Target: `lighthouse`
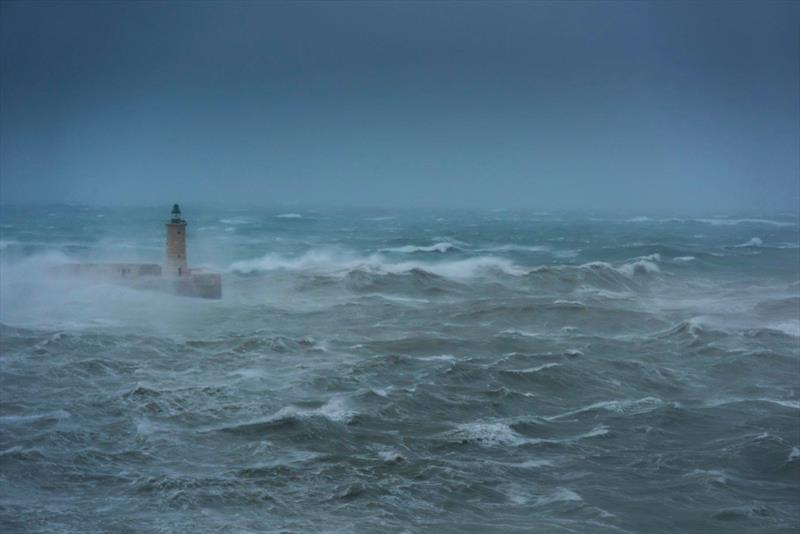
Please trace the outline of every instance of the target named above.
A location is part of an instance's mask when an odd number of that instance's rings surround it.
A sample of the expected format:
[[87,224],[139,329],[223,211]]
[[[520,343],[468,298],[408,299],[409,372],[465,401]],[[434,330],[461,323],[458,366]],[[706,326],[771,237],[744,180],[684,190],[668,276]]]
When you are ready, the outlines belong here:
[[69,263],[51,267],[50,272],[56,275],[67,275],[92,280],[111,281],[137,289],[160,291],[182,296],[210,299],[222,299],[222,279],[220,274],[201,268],[190,269],[187,264],[186,247],[186,231],[187,223],[182,219],[179,204],[174,204],[171,214],[171,219],[166,224],[165,265],[132,263]]
[[166,225],[166,240],[164,274],[167,276],[174,276],[181,277],[191,275],[187,265],[186,248],[186,229],[187,225],[186,221],[181,218],[181,212],[178,204],[174,204],[171,214],[171,219]]

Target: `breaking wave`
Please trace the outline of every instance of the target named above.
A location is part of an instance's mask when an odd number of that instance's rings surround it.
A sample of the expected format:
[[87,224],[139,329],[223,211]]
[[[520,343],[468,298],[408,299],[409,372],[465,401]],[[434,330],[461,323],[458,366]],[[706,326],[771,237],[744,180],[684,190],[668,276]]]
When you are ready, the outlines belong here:
[[407,253],[428,252],[445,253],[452,250],[458,250],[458,247],[451,243],[447,242],[441,242],[428,246],[420,246],[408,245],[399,247],[387,248],[381,249],[381,252]]
[[763,246],[763,240],[758,237],[753,237],[748,241],[744,243],[735,246],[736,248],[740,248],[759,247]]
[[416,261],[392,262],[380,253],[367,256],[360,256],[350,253],[332,250],[312,250],[298,257],[290,257],[274,254],[267,254],[260,258],[234,262],[228,267],[229,272],[248,274],[278,270],[299,271],[315,274],[344,276],[355,271],[377,274],[404,274],[414,272],[424,272],[449,278],[467,278],[494,273],[522,276],[526,272],[508,259],[488,256],[480,256],[466,259],[443,262],[420,262]]
[[652,218],[645,216],[638,216],[625,220],[629,223],[697,223],[706,224],[714,226],[732,226],[749,224],[752,225],[768,225],[780,227],[787,227],[796,226],[797,222],[779,221],[770,219],[752,218],[739,218],[741,219],[719,218]]

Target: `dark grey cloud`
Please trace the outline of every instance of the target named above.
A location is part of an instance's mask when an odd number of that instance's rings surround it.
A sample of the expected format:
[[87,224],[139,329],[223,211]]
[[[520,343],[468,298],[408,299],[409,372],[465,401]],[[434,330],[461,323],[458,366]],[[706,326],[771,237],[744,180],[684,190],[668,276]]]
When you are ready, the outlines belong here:
[[307,203],[619,209],[633,207],[650,210],[784,210],[797,208],[800,130],[800,10],[795,3],[679,2],[346,3],[221,2],[3,2],[1,24],[0,193],[3,202],[161,203],[168,201],[248,203]]

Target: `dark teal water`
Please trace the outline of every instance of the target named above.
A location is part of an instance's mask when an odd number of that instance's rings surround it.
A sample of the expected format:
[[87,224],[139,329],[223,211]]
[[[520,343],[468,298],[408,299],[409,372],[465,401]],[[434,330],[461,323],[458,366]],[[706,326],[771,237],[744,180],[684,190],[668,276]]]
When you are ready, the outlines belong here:
[[800,521],[800,256],[797,216],[782,215],[658,219],[509,212],[338,210],[224,210],[183,206],[189,225],[189,263],[222,271],[225,297],[220,301],[195,300],[101,283],[52,278],[46,268],[65,261],[162,261],[166,208],[3,207],[0,211],[0,518],[3,532],[280,531],[407,532],[793,532]]

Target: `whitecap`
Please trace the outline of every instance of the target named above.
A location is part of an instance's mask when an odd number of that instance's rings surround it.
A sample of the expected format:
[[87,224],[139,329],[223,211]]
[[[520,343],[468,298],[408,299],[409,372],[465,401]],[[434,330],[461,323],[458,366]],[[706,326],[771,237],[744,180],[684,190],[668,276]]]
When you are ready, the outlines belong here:
[[507,329],[500,332],[501,335],[509,335],[527,337],[538,337],[542,335],[542,334],[513,329]]
[[568,300],[563,299],[559,299],[554,301],[555,306],[556,305],[574,307],[579,307],[581,308],[586,307],[586,304],[580,301]]
[[718,226],[722,225],[726,226],[744,224],[751,224],[770,225],[784,227],[793,226],[797,223],[754,218],[744,218],[742,219],[695,219],[695,221]]
[[355,411],[348,409],[346,401],[341,398],[335,397],[327,402],[321,407],[315,411],[310,412],[321,415],[329,420],[339,422],[344,421],[348,421],[357,414]]
[[558,502],[576,502],[583,501],[583,498],[575,492],[566,488],[559,487],[552,493],[548,495],[542,496],[537,499],[536,504],[540,506],[546,505]]
[[767,327],[768,328],[782,332],[790,336],[795,337],[800,337],[800,320],[790,320],[788,321],[776,322],[768,324]]
[[270,416],[264,419],[242,423],[240,426],[245,426],[264,423],[272,423],[294,418],[322,417],[333,422],[349,422],[357,413],[349,408],[346,399],[339,397],[333,397],[320,407],[315,409],[306,409],[291,405],[282,408]]
[[250,223],[251,219],[244,217],[234,217],[232,218],[223,218],[218,221],[222,223],[228,225],[241,225]]
[[477,249],[481,252],[550,252],[550,247],[539,245],[503,244],[485,248]]
[[398,247],[381,249],[381,252],[407,253],[430,252],[445,253],[458,247],[448,242],[441,242],[428,246],[419,246],[409,245]]
[[692,471],[683,475],[685,477],[698,477],[711,480],[721,484],[725,484],[728,482],[728,478],[725,472],[720,470],[710,470],[696,469]]
[[385,450],[378,453],[380,457],[384,462],[391,463],[397,463],[405,461],[405,457],[397,451],[393,450]]
[[419,357],[415,359],[423,361],[439,361],[454,362],[457,360],[455,356],[444,354],[446,355],[438,355],[423,357]]
[[687,262],[694,261],[696,258],[693,256],[681,256],[679,257],[675,257],[674,256],[673,261],[678,262]]
[[69,412],[62,410],[57,410],[57,411],[26,415],[10,415],[0,416],[0,422],[8,424],[18,424],[51,419],[60,420],[69,418],[72,416]]
[[509,370],[509,372],[522,373],[537,373],[546,369],[562,366],[558,363],[547,363],[545,364],[531,368],[519,370]]
[[302,219],[303,217],[301,214],[297,213],[285,213],[277,215],[276,214],[276,218],[287,219]]
[[425,271],[437,275],[450,278],[472,278],[494,272],[498,272],[519,276],[526,272],[507,259],[488,256],[483,256],[446,262],[424,262],[416,261],[392,262],[380,254],[373,254],[369,256],[361,256],[348,251],[329,248],[327,249],[313,249],[298,257],[288,257],[269,253],[259,258],[235,261],[228,267],[228,271],[246,274],[276,270],[296,271],[343,276],[354,270],[362,270],[376,274],[405,274],[415,270]]
[[625,220],[626,222],[633,223],[653,222],[656,223],[697,223],[708,224],[714,226],[729,226],[745,224],[758,225],[769,225],[782,227],[795,226],[795,222],[778,221],[769,219],[753,218],[730,219],[728,218],[697,218],[693,219],[671,218],[667,218],[655,219],[644,216],[640,216]]
[[508,424],[499,422],[491,423],[471,423],[459,425],[457,431],[452,435],[462,438],[477,442],[482,445],[489,446],[517,446],[530,441],[525,438],[513,430]]
[[735,246],[735,248],[742,248],[759,247],[763,246],[763,242],[761,238],[757,237],[753,237],[748,241],[744,243]]
[[605,410],[624,415],[636,415],[650,412],[664,405],[664,401],[655,397],[645,397],[640,399],[616,400],[599,402],[557,415],[553,416],[545,417],[546,420],[553,421],[597,410]]
[[654,253],[653,255],[645,257],[629,263],[626,263],[617,268],[618,271],[630,277],[637,276],[659,273],[660,269],[656,263],[656,262],[660,261],[660,255]]
[[713,399],[705,402],[705,407],[716,407],[746,402],[764,402],[774,404],[788,408],[800,409],[800,401],[788,399],[752,398],[728,397],[729,398]]

